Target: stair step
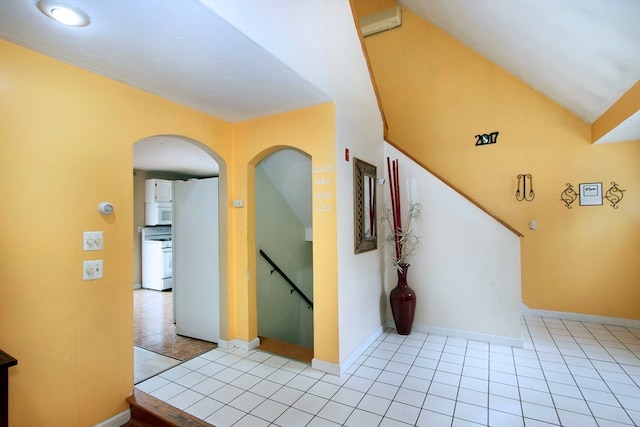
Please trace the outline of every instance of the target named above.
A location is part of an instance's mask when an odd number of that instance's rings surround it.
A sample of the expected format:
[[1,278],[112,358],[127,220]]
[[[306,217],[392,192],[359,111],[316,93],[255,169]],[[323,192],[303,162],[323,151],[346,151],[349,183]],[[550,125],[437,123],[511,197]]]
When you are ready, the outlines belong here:
[[305,363],[311,363],[314,355],[313,349],[267,337],[259,336],[260,344],[258,349],[267,352],[287,357],[301,361]]
[[166,403],[146,393],[134,389],[134,393],[125,400],[130,404],[131,416],[131,420],[121,427],[212,427],[212,425]]

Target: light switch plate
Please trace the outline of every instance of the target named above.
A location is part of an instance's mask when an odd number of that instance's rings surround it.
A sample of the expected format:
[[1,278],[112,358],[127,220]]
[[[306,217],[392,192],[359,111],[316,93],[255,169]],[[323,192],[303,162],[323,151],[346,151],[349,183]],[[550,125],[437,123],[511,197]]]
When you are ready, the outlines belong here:
[[87,231],[83,233],[83,251],[94,251],[103,249],[103,231]]
[[83,262],[83,280],[92,280],[99,279],[103,278],[103,260],[88,260]]

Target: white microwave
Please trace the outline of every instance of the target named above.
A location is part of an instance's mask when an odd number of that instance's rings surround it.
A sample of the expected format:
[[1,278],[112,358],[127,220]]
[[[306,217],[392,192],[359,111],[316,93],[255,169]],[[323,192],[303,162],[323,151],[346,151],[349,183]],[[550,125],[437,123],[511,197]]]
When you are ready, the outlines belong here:
[[149,203],[145,203],[145,221],[146,225],[150,226],[157,225],[170,225],[172,222],[172,203],[151,202]]

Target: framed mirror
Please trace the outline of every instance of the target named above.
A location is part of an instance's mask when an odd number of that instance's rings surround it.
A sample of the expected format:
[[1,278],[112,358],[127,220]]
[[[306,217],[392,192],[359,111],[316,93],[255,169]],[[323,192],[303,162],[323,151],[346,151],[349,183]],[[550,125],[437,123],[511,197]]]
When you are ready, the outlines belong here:
[[356,254],[377,249],[377,227],[376,204],[376,167],[355,157],[354,159],[354,250]]

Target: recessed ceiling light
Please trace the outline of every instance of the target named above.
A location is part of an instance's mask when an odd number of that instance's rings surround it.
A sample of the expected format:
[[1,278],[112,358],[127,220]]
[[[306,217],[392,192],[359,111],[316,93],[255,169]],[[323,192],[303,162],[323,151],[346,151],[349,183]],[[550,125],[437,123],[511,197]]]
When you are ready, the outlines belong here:
[[58,22],[68,26],[82,27],[88,25],[90,21],[89,16],[82,10],[74,6],[72,6],[56,0],[40,0],[38,3],[38,7],[40,11],[50,18]]

